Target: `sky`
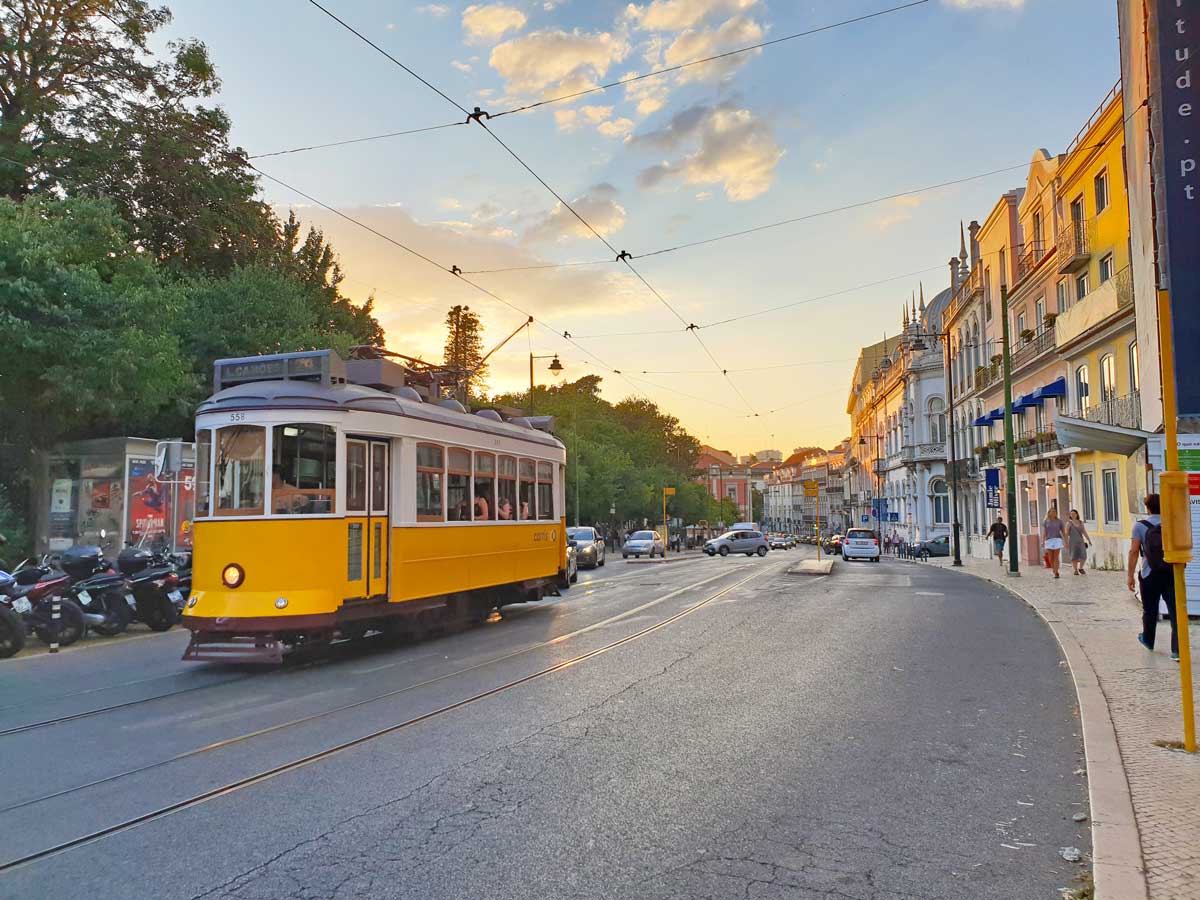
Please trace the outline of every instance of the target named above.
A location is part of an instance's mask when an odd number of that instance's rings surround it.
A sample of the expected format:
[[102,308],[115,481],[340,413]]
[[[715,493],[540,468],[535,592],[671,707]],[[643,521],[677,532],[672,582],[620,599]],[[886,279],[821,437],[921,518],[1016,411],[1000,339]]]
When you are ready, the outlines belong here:
[[[433,266],[273,181],[262,179],[264,199],[322,229],[339,254],[349,298],[373,297],[391,350],[439,360],[448,308],[466,303],[481,316],[489,348],[533,315],[544,324],[519,335],[491,359],[488,386],[494,391],[527,389],[529,355],[560,354],[566,380],[598,373],[608,400],[639,394],[657,402],[702,441],[738,453],[836,443],[850,431],[845,406],[857,350],[899,330],[902,305],[922,285],[927,298],[948,286],[947,260],[959,250],[959,222],[984,218],[1001,192],[1025,184],[1022,168],[934,191],[923,187],[1027,163],[1038,148],[1061,152],[1119,77],[1116,13],[1113,0],[931,0],[912,8],[494,120],[488,126],[602,236],[591,233],[505,149],[474,124],[253,160],[262,171],[439,263]],[[505,0],[493,3],[321,0],[323,5],[464,108],[494,112],[898,6],[904,0],[646,0]],[[207,43],[224,85],[216,100],[232,116],[234,141],[251,155],[464,121],[456,107],[304,0],[175,0],[169,38],[197,37]],[[605,245],[637,255],[894,194],[895,198],[747,235],[633,260],[640,280]],[[510,306],[446,272],[587,263],[467,276]],[[540,359],[538,383],[554,382]]]

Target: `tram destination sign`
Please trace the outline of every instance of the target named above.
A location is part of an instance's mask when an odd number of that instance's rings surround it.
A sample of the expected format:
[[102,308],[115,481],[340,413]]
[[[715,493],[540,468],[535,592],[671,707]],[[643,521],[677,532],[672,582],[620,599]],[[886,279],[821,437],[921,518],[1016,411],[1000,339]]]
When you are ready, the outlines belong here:
[[298,380],[318,383],[327,386],[345,383],[345,363],[335,352],[328,350],[311,351],[238,358],[221,359],[214,362],[214,389],[218,391],[238,384],[282,380]]

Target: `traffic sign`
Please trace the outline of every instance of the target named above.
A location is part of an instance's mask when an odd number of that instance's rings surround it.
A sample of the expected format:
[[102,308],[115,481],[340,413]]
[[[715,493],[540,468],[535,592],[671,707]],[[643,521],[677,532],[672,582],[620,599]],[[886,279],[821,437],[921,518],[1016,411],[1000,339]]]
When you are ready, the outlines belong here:
[[664,496],[674,496],[676,493],[676,489],[673,487],[664,487],[663,492]]
[[866,524],[869,523],[870,516],[866,515],[862,515],[861,520],[862,524]]

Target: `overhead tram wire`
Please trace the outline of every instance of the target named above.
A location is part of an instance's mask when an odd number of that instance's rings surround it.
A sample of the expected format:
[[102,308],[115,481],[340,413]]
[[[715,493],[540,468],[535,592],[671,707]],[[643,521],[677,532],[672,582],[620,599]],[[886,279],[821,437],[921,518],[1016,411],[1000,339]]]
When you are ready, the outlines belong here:
[[[249,167],[264,177],[329,212],[466,284],[488,297],[534,321],[538,325],[558,338],[566,341],[604,370],[624,378],[636,390],[635,380],[667,392],[682,393],[673,389],[641,378],[632,379],[620,369],[613,366],[582,345],[565,330],[561,330],[546,322],[514,303],[456,272],[410,246],[347,214],[248,162]],[[692,399],[726,409],[731,408],[710,399],[688,395]]]
[[796,33],[765,41],[706,57],[678,64],[650,72],[628,77],[600,85],[528,104],[490,115],[490,119],[534,109],[547,105],[562,102],[617,87],[752,51],[902,11],[926,4],[930,0],[914,0],[908,3]]
[[316,150],[350,145],[401,136],[434,131],[467,124],[465,120],[448,123],[358,138],[342,140],[292,148],[283,150],[250,155],[245,158],[252,160],[292,154]]

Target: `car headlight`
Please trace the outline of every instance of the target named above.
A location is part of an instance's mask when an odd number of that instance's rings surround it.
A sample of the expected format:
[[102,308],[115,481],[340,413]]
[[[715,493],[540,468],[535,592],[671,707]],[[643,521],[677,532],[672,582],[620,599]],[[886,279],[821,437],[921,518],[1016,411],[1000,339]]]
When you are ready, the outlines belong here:
[[230,589],[234,589],[240,586],[244,580],[244,571],[241,566],[235,563],[230,563],[223,568],[221,575],[221,579],[224,585]]

